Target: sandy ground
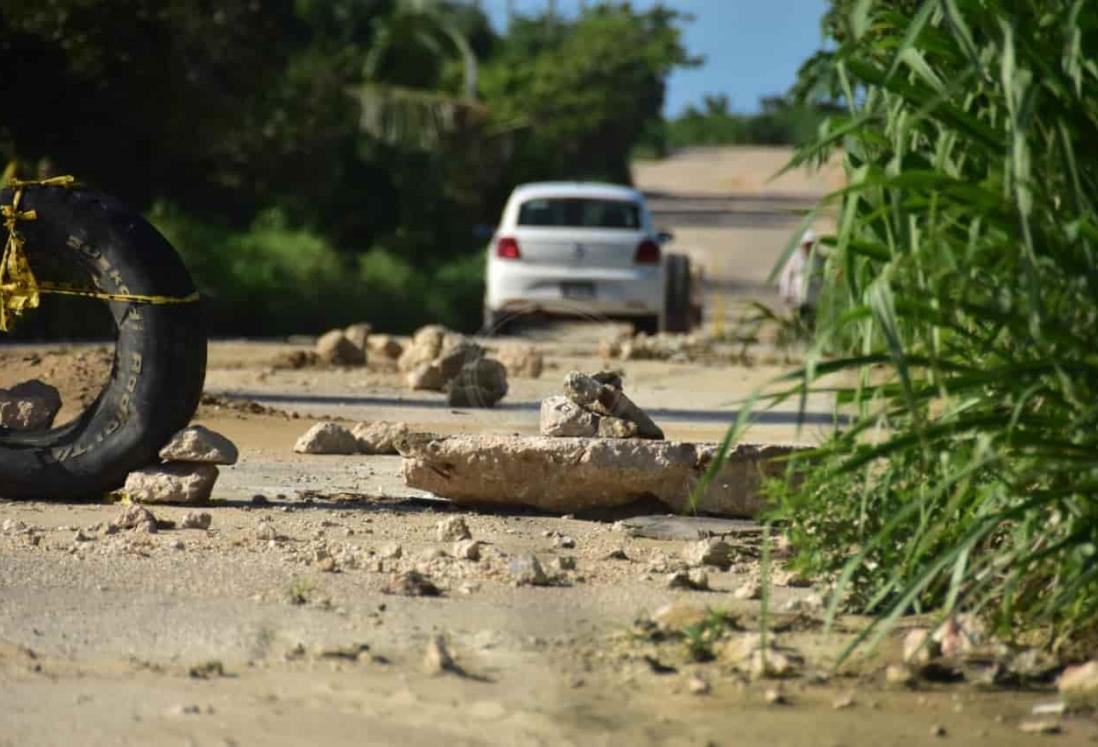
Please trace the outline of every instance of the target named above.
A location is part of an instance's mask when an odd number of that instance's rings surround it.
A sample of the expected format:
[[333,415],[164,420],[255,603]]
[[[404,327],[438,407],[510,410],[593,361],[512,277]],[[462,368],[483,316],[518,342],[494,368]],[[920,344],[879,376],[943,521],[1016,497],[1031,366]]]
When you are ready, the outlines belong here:
[[[865,621],[847,618],[825,633],[808,589],[784,572],[780,550],[769,574],[773,584],[766,630],[801,662],[786,680],[749,678],[726,647],[763,628],[760,602],[736,598],[734,591],[759,574],[760,526],[740,521],[680,517],[674,538],[655,539],[630,530],[661,509],[647,505],[604,515],[565,516],[461,509],[402,484],[399,456],[305,456],[291,452],[295,439],[318,419],[405,421],[416,431],[534,433],[539,399],[558,390],[566,371],[598,369],[597,329],[531,335],[547,355],[547,369],[539,380],[513,379],[507,399],[491,411],[449,408],[440,394],[408,391],[386,366],[347,370],[274,368],[278,356],[300,346],[284,342],[226,341],[211,343],[206,401],[194,419],[231,437],[241,449],[240,462],[221,471],[206,530],[178,528],[191,507],[153,506],[162,527],[156,534],[107,531],[122,506],[0,501],[0,745],[89,745],[447,744],[462,745],[859,745],[1094,743],[1098,729],[1091,718],[1067,717],[1055,738],[1026,734],[1018,729],[1035,704],[1055,699],[1050,684],[1022,690],[935,683],[887,688],[882,669],[899,657],[895,635],[874,654],[834,668],[836,654]],[[676,439],[717,440],[734,417],[739,401],[786,368],[769,352],[745,362],[733,356],[685,363],[621,361],[628,393]],[[683,242],[693,229],[733,303],[761,284],[787,224],[762,230],[723,225],[676,228]],[[11,346],[0,350],[0,388],[30,376],[47,377],[76,407],[95,392],[96,346],[66,349]],[[683,552],[699,532],[722,536],[737,549],[729,569],[707,568],[710,591],[669,589],[668,574],[683,566]],[[761,415],[746,440],[811,443],[827,428],[829,402],[812,399],[808,425],[798,429],[793,404]],[[455,558],[453,544],[436,536],[440,520],[462,516],[482,550],[479,561]],[[726,613],[701,661],[683,631],[694,609]],[[438,597],[386,593],[394,577],[415,569],[439,587]],[[550,577],[548,586],[516,586],[511,562],[532,552]],[[424,666],[425,652],[440,635],[457,664],[441,672]],[[762,180],[736,174],[717,181],[713,191],[761,189]],[[751,148],[726,163],[772,164],[781,154]],[[680,165],[687,174],[713,172],[689,154]],[[820,186],[781,182],[782,189],[802,195]],[[667,175],[663,166],[641,179],[656,188]],[[674,603],[678,621],[657,613]]]

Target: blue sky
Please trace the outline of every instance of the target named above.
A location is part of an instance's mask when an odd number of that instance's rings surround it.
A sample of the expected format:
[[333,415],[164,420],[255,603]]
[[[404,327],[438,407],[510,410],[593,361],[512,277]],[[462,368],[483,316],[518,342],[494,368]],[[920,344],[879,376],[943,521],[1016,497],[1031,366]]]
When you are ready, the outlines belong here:
[[[819,22],[827,4],[826,0],[663,0],[663,4],[693,15],[695,20],[685,26],[685,44],[691,53],[704,55],[706,61],[703,67],[675,72],[670,79],[665,112],[673,117],[689,103],[699,103],[705,93],[725,93],[731,98],[733,109],[744,112],[757,111],[759,97],[785,91],[793,81],[800,63],[821,46]],[[499,29],[505,26],[507,0],[482,0],[482,5]],[[546,8],[550,0],[513,0],[518,13],[534,13]],[[558,12],[574,15],[582,0],[557,0]],[[633,0],[634,7],[647,8],[658,0]]]

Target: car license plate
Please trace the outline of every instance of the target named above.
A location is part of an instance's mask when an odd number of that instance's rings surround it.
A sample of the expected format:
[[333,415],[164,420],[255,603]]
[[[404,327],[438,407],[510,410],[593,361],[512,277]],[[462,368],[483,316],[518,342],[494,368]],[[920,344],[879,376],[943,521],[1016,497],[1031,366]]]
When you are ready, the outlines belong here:
[[580,300],[587,299],[591,299],[595,297],[595,288],[594,283],[584,282],[566,282],[561,284],[561,291],[564,298]]

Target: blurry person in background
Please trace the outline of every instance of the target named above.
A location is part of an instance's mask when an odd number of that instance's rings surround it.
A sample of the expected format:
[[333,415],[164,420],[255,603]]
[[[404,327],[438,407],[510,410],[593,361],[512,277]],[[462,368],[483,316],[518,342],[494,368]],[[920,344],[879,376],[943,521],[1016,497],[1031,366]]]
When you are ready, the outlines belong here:
[[792,313],[794,321],[808,332],[813,328],[817,300],[819,293],[821,263],[819,253],[815,250],[816,234],[809,228],[803,235],[800,243],[786,262],[779,280],[779,293],[781,301]]

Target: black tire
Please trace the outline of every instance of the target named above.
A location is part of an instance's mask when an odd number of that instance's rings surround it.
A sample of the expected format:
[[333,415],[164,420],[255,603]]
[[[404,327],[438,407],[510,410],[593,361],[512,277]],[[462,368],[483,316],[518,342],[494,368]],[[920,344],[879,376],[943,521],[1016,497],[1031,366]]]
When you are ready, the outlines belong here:
[[[0,496],[9,499],[77,499],[97,497],[121,486],[129,472],[156,462],[159,449],[193,417],[202,391],[206,362],[206,341],[199,302],[156,305],[112,301],[108,304],[118,330],[110,379],[93,404],[76,420],[48,431],[18,432],[0,428]],[[88,190],[57,187],[27,187],[20,207],[37,212],[37,220],[18,223],[32,270],[40,262],[61,260],[111,292],[178,297],[189,296],[196,288],[174,249],[147,221],[112,198]],[[0,202],[11,204],[11,190],[0,190]],[[6,240],[6,232],[0,228],[0,240]]]
[[679,254],[668,254],[666,261],[665,309],[663,331],[681,333],[690,332],[693,314],[691,306],[692,288],[692,278],[689,257]]

